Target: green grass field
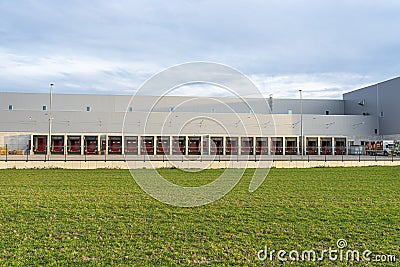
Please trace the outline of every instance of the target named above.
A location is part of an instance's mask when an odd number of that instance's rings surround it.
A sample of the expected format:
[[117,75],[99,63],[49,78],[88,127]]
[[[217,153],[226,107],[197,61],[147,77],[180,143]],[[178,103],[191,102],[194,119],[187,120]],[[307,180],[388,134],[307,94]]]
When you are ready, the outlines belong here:
[[[172,207],[154,200],[138,187],[128,171],[120,170],[0,170],[0,265],[35,266],[39,265],[70,266],[124,265],[129,266],[165,266],[207,264],[218,266],[242,265],[277,265],[282,264],[275,258],[272,262],[268,260],[263,262],[257,259],[257,252],[267,246],[272,249],[297,250],[336,248],[336,240],[343,238],[349,243],[346,249],[370,250],[376,254],[395,254],[398,265],[400,257],[400,167],[367,167],[356,168],[272,169],[264,184],[255,192],[250,194],[247,190],[251,177],[252,170],[247,170],[239,185],[222,199],[209,205],[192,208]],[[223,170],[209,170],[189,175],[189,181],[181,170],[159,170],[164,175],[177,184],[195,185],[207,183],[219,175]],[[300,262],[293,264],[298,266],[321,265],[350,265],[365,266],[367,262],[330,262],[326,259],[322,262]],[[383,266],[383,263],[370,263],[369,266]]]

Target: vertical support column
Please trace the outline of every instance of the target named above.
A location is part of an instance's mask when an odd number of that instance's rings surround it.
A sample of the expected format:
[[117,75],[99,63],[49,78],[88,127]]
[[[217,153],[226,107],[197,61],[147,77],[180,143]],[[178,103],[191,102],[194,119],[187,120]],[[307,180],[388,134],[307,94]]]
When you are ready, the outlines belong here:
[[286,155],[286,137],[282,137],[283,142],[282,143],[282,154],[285,155]]
[[125,155],[125,137],[122,133],[121,135],[121,154],[124,155]]
[[67,153],[67,149],[68,139],[67,134],[64,134],[64,143],[63,141],[64,149],[64,153],[62,154],[66,155]]
[[51,135],[49,135],[47,140],[48,142],[47,141],[48,145],[47,152],[46,151],[48,160],[50,159],[51,151],[52,148]]
[[335,155],[335,138],[333,137],[331,138],[332,142],[331,140],[332,148],[332,155]]
[[253,144],[252,142],[253,150],[253,155],[257,156],[256,155],[256,143],[257,139],[256,136],[251,137],[253,138]]
[[153,155],[156,155],[157,153],[157,136],[156,134],[153,138]]
[[[203,145],[203,135],[200,135],[200,155],[203,155],[203,148],[204,150]],[[200,159],[201,161],[201,156]]]
[[101,135],[96,136],[98,137],[97,140],[97,154],[100,155],[101,153],[102,146],[101,148],[102,145],[101,142],[102,144]]
[[33,134],[31,134],[30,137],[30,148],[29,155],[33,155],[33,151],[34,143]]
[[226,136],[221,137],[223,138],[222,141],[222,155],[225,155],[226,151]]
[[317,138],[317,143],[318,141],[317,145],[318,155],[321,155],[321,138],[319,135]]
[[167,155],[172,155],[172,151],[173,147],[172,149],[173,139],[172,141],[173,138],[171,134],[169,137],[169,150]]
[[[299,155],[301,154],[299,153],[304,151],[304,148],[301,148],[300,145],[301,140],[300,137],[296,136],[297,152],[296,154]],[[302,145],[304,146],[303,142]]]
[[141,147],[142,145],[142,137],[143,136],[139,135],[137,137],[137,143],[138,155],[141,155],[142,153]]
[[81,155],[84,155],[85,153],[84,149],[85,145],[85,136],[83,135],[81,135],[80,145],[81,151]]
[[[157,142],[156,136],[153,135],[152,138],[153,136],[153,140],[152,144],[153,142],[152,149],[153,153],[152,154],[148,154],[149,156],[152,155],[154,156],[156,153],[157,147],[156,140]],[[147,148],[146,149],[147,151]]]
[[153,153],[151,154],[148,155],[153,155],[153,157],[156,153],[156,136],[152,136],[153,138],[153,145],[152,147]]
[[242,136],[238,136],[237,139],[237,151],[238,155],[242,155],[242,152],[241,145],[242,139],[241,141]]
[[106,145],[104,153],[107,155],[108,155],[109,147],[109,138],[108,134],[106,134],[105,139]]
[[207,142],[207,155],[210,155],[211,153],[211,136],[209,135],[207,135],[207,139],[208,137]]
[[188,155],[189,155],[189,136],[185,136],[185,153],[183,154]]

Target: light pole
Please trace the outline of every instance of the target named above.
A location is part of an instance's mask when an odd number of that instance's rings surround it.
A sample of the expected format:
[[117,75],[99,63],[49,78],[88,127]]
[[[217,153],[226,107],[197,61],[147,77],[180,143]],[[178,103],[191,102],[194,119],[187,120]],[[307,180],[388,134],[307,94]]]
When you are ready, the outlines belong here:
[[301,89],[299,90],[300,96],[300,139],[301,157],[303,160],[304,148],[303,150],[304,145],[303,131],[303,110],[302,95],[302,91]]
[[49,131],[48,135],[47,150],[48,159],[50,159],[51,145],[51,141],[52,123],[52,88],[54,85],[52,82],[50,85],[49,103]]

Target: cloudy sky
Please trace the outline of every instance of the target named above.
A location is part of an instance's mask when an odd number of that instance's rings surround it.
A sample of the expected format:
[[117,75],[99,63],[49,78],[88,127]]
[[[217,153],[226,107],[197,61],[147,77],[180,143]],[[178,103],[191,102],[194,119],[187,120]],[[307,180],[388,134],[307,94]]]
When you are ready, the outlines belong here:
[[[400,76],[400,1],[350,0],[235,1],[215,0],[162,1],[106,0],[80,1],[28,0],[0,0],[0,91],[33,92],[48,92],[50,83],[55,83],[54,91],[60,93],[104,93],[131,94],[144,82],[156,73],[170,66],[190,61],[210,61],[228,65],[239,70],[251,78],[266,96],[271,94],[275,97],[298,97],[298,90],[303,89],[305,98],[340,98],[343,92],[395,77]],[[201,90],[193,90],[193,95],[202,95]]]

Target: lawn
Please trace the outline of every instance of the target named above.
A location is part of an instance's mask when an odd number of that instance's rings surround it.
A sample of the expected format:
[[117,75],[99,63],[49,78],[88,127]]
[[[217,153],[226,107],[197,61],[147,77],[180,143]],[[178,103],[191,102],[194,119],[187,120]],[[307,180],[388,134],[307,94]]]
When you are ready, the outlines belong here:
[[[206,264],[217,266],[246,265],[281,265],[279,259],[260,261],[257,257],[257,252],[266,246],[272,250],[322,250],[331,247],[336,250],[337,239],[345,239],[349,245],[345,249],[371,250],[373,255],[396,254],[397,265],[400,260],[400,167],[367,167],[356,168],[272,169],[262,186],[255,193],[248,193],[248,188],[253,170],[247,170],[239,184],[225,197],[209,205],[191,208],[179,208],[160,203],[144,193],[126,170],[0,170],[0,265],[31,266],[43,265],[66,266],[108,266],[113,264],[131,266],[166,266]],[[178,184],[193,185],[204,184],[216,178],[223,170],[208,170],[195,174],[186,175],[183,171],[172,169],[159,170],[164,176]],[[366,262],[325,261],[319,262],[302,261],[289,263],[300,266],[319,265],[352,265],[365,266]],[[369,266],[382,266],[384,263],[370,263]]]

